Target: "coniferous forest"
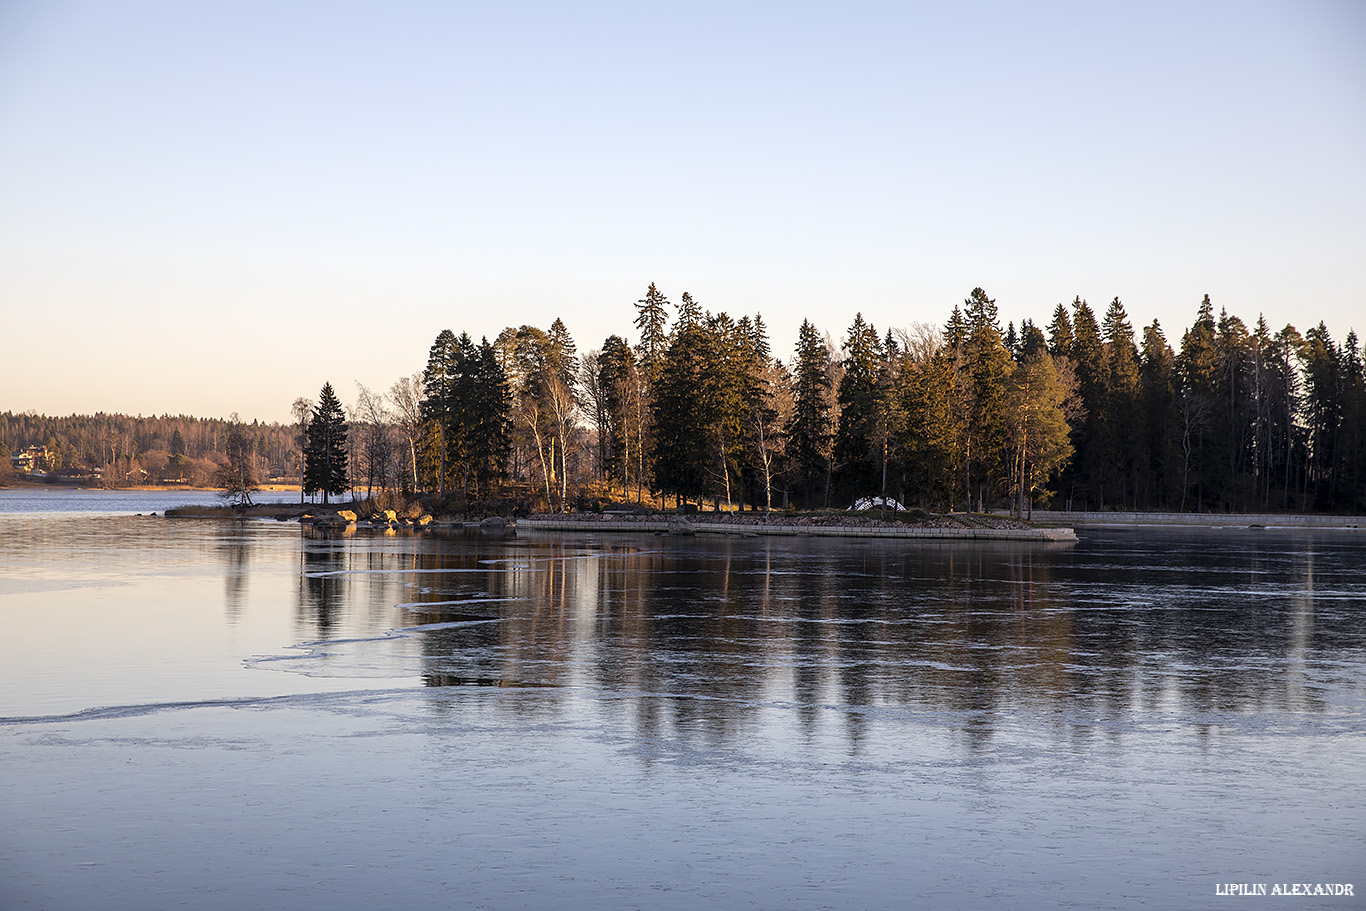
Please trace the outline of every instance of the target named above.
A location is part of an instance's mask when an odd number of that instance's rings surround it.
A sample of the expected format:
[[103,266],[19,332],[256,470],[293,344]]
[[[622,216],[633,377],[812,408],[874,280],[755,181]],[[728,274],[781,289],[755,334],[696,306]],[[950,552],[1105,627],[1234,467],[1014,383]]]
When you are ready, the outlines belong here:
[[[880,330],[857,315],[838,337],[804,321],[790,358],[772,351],[763,317],[712,314],[685,292],[674,305],[652,284],[635,306],[634,343],[615,333],[582,354],[564,323],[506,328],[492,341],[444,329],[430,345],[425,368],[379,394],[360,385],[343,434],[350,478],[332,477],[326,489],[431,493],[485,504],[513,497],[556,511],[604,498],[659,507],[688,502],[745,509],[846,507],[858,497],[883,496],[928,509],[1117,509],[1215,512],[1366,511],[1366,378],[1355,332],[1337,342],[1322,322],[1306,331],[1246,322],[1202,299],[1189,327],[1172,337],[1155,321],[1136,331],[1118,297],[1099,312],[1081,298],[1055,308],[1047,323],[1001,324],[996,303],[979,287],[942,324]],[[231,422],[187,418],[45,417],[0,413],[0,440],[12,451],[43,444],[59,464],[102,466],[105,484],[206,479],[222,463]],[[260,478],[300,481],[317,408],[302,397],[294,402],[295,425],[237,425],[252,447]]]
[[1192,325],[1172,341],[1156,321],[1137,332],[1118,297],[1099,314],[1083,299],[1057,306],[1047,324],[1001,325],[996,303],[979,287],[940,325],[881,331],[857,315],[837,340],[804,321],[791,359],[775,358],[762,317],[712,314],[685,292],[675,306],[652,284],[636,306],[635,345],[615,334],[581,356],[566,326],[507,328],[492,341],[444,331],[433,341],[424,373],[394,387],[395,401],[408,397],[418,404],[404,413],[411,485],[478,499],[495,497],[508,480],[534,486],[550,509],[572,508],[576,491],[609,489],[621,500],[662,505],[691,501],[742,508],[844,507],[862,496],[884,496],[929,509],[1048,508],[1243,512],[1366,510],[1366,387],[1358,338],[1352,332],[1339,344],[1322,323],[1302,334],[1291,325],[1274,331],[1260,318],[1251,326],[1202,299]]

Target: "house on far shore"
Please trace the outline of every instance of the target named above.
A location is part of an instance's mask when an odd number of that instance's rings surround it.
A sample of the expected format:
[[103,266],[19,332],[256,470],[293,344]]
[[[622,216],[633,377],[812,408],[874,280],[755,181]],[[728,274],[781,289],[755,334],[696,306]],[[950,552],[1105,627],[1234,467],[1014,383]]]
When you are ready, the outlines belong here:
[[37,471],[47,471],[49,464],[48,452],[45,446],[38,446],[34,445],[10,457],[15,473],[28,474]]

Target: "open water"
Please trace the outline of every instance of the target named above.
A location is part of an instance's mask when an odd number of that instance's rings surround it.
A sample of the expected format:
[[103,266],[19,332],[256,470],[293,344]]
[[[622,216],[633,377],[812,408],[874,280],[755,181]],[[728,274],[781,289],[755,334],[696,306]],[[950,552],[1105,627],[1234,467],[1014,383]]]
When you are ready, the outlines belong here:
[[[0,495],[0,908],[1055,908],[1198,908],[1269,901],[1303,907],[1366,907],[1366,536],[1352,531],[1087,529],[1077,545],[587,534],[315,535],[290,522],[164,519],[148,500],[88,509],[28,508]],[[1352,897],[1227,898],[1226,884],[1354,884]]]

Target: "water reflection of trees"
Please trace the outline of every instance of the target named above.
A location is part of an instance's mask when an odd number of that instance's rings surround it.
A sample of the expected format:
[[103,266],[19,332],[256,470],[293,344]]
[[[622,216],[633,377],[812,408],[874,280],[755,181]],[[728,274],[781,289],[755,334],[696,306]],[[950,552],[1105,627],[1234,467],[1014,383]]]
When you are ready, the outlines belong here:
[[300,570],[298,612],[299,621],[307,637],[329,638],[348,597],[346,576],[342,575],[346,567],[343,541],[335,536],[303,525],[303,539],[300,551]]
[[245,532],[240,521],[224,524],[225,534],[218,540],[217,549],[225,569],[224,580],[224,601],[226,618],[229,624],[236,624],[245,606],[249,565],[253,546],[253,537]]
[[[1002,720],[1022,711],[1072,737],[1088,737],[1139,712],[1214,717],[1264,711],[1318,711],[1323,699],[1302,680],[1319,642],[1362,648],[1361,628],[1305,600],[1304,556],[1253,549],[1161,553],[1146,545],[1086,551],[1015,544],[642,538],[592,540],[539,536],[507,541],[468,537],[411,539],[399,562],[414,569],[402,596],[413,603],[423,678],[431,685],[573,688],[609,697],[602,710],[629,712],[629,723],[644,737],[718,744],[741,742],[775,711],[791,720],[791,731],[815,736],[834,720],[853,749],[859,750],[879,717],[930,717],[963,732],[971,745],[985,744]],[[338,609],[345,577],[304,575],[312,612],[320,618]],[[509,712],[544,713],[568,704],[550,697],[500,702]],[[307,549],[314,570],[336,566],[336,552]]]

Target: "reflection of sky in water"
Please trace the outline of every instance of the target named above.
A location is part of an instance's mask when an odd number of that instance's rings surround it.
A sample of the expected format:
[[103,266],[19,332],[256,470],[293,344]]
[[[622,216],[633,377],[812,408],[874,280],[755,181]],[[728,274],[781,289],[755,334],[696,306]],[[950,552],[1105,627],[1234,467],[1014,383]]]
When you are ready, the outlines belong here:
[[11,787],[0,786],[0,814],[10,821],[0,852],[43,906],[90,907],[92,896],[136,895],[121,907],[295,907],[302,872],[309,905],[448,907],[450,894],[485,907],[983,907],[1204,906],[1218,881],[1350,880],[1366,850],[1358,799],[1366,780],[1366,540],[1352,533],[1090,531],[1076,547],[779,539],[312,535],[291,524],[177,521],[128,517],[0,517],[0,753]]

